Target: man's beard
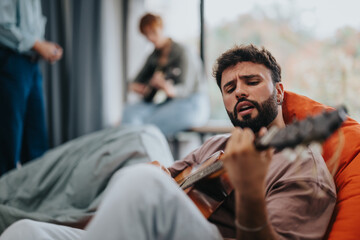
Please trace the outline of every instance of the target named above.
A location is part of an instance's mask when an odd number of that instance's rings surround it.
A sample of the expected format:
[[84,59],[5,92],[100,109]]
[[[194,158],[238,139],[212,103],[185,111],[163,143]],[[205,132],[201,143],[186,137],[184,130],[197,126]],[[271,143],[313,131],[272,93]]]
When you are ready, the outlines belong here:
[[[273,94],[266,100],[260,104],[257,102],[243,98],[239,99],[232,112],[227,111],[227,112],[232,123],[235,127],[248,128],[252,129],[253,132],[256,133],[264,126],[266,127],[270,125],[270,124],[276,117],[278,113],[277,101],[276,96],[276,90],[274,90]],[[243,120],[238,120],[238,113],[236,108],[239,103],[245,101],[252,103],[257,110],[258,114],[255,118],[251,119],[251,114],[246,115],[242,116]]]

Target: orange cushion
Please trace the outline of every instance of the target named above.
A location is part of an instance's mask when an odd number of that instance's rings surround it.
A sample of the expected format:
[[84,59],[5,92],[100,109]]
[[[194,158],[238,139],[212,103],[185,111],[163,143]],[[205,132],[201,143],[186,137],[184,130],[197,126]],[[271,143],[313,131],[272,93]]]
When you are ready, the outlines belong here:
[[[339,131],[335,132],[330,138],[323,143],[323,157],[328,166],[329,170],[333,173],[338,195],[337,202],[327,235],[325,239],[335,240],[359,239],[359,232],[358,225],[360,222],[360,135],[360,124],[349,117],[343,124]],[[285,91],[283,109],[283,115],[286,123],[291,123],[295,118],[299,120],[306,118],[309,115],[314,115],[326,110],[331,110],[332,108],[319,103],[304,96],[287,91]]]

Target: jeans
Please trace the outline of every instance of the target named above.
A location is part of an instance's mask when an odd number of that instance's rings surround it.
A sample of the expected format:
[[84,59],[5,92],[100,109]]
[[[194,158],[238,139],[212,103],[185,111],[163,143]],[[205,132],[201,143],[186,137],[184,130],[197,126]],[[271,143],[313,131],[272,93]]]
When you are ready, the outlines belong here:
[[169,176],[156,167],[146,164],[140,164],[128,167],[118,171],[113,177],[106,190],[104,198],[94,218],[87,227],[85,231],[73,228],[47,223],[42,223],[29,220],[22,220],[17,222],[12,225],[1,235],[0,240],[18,240],[22,239],[33,240],[97,240],[101,239],[114,240],[147,240],[154,240],[158,239],[171,240],[196,239],[213,240],[218,240],[222,238],[216,226],[207,221],[195,205]]
[[14,168],[20,163],[25,163],[40,156],[46,151],[48,147],[44,108],[42,78],[38,62],[30,60],[30,58],[0,47],[0,110],[1,114],[0,123],[0,175]]
[[188,129],[188,128],[200,126],[206,123],[209,117],[210,111],[208,97],[204,94],[194,94],[186,98],[175,98],[161,104],[150,103],[146,102],[140,102],[126,106],[123,113],[122,124],[135,125],[152,124],[158,127],[163,132],[166,137],[171,137],[176,133],[182,130]]

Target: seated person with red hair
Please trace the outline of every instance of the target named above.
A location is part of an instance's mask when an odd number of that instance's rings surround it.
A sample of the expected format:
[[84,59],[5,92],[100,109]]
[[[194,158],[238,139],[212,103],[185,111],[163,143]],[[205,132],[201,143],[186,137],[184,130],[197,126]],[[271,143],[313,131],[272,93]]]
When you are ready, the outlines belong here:
[[145,64],[136,77],[133,83],[130,84],[129,89],[141,95],[143,99],[139,102],[126,105],[123,113],[122,124],[133,125],[154,124],[163,132],[166,137],[172,137],[176,132],[193,127],[200,126],[207,122],[209,114],[209,106],[208,97],[206,92],[207,86],[207,82],[200,59],[188,48],[174,41],[170,38],[164,35],[163,22],[160,16],[148,13],[141,18],[140,23],[140,32],[153,44],[155,49],[147,59]]

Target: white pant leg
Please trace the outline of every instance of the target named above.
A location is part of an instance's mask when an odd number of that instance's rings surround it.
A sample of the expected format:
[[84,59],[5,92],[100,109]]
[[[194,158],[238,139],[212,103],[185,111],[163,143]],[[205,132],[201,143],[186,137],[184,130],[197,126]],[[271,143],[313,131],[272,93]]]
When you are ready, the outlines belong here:
[[105,235],[107,240],[139,240],[164,239],[168,240],[201,239],[207,240],[216,239],[222,239],[216,226],[208,222],[192,202],[173,180],[163,172],[156,167],[146,164],[141,164],[121,170],[115,175],[106,191],[103,201],[100,206],[96,215],[89,225],[85,234],[82,239],[85,240],[95,240],[104,239]]
[[25,220],[20,220],[9,226],[3,233],[0,237],[0,240],[79,240],[83,234],[84,230],[54,224],[35,221],[27,219],[23,219]]

